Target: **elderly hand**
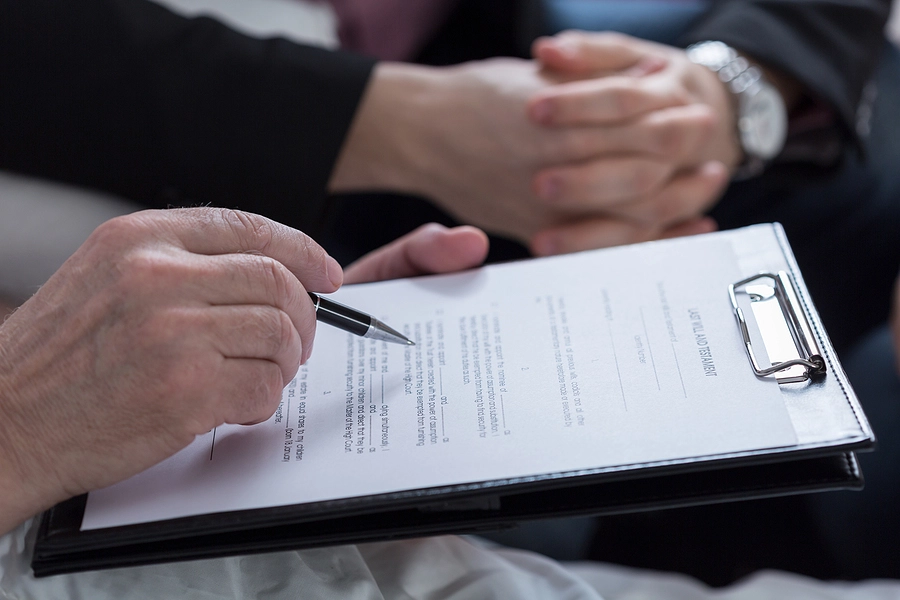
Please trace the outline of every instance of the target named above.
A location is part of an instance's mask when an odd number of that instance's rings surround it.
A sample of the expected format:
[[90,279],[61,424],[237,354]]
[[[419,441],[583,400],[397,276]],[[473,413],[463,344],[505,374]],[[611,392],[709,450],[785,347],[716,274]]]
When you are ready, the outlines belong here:
[[[310,354],[315,328],[315,313],[305,291],[332,292],[342,283],[341,267],[305,234],[256,215],[215,208],[138,213],[102,224],[53,277],[0,328],[0,533],[61,500],[120,481],[174,454],[198,436],[223,423],[254,423],[268,418],[276,408],[283,388]],[[365,281],[463,269],[479,265],[487,254],[487,235],[471,226],[448,229],[432,223],[359,260],[347,270],[347,281]]]
[[[534,46],[534,55],[552,74],[583,79],[540,90],[529,100],[528,111],[532,121],[551,128],[594,127],[604,132],[604,143],[596,155],[579,163],[546,168],[537,173],[533,184],[539,196],[550,206],[572,211],[598,211],[632,224],[641,237],[660,237],[667,228],[689,226],[717,201],[741,156],[730,93],[710,70],[689,61],[682,50],[612,33],[566,32],[555,37],[539,39]],[[588,223],[579,223],[575,228],[561,227],[537,237],[533,244],[537,252],[568,251],[596,245],[606,236]]]
[[112,220],[100,226],[58,272],[0,328],[0,532],[63,499],[115,483],[160,461],[189,444],[196,436],[224,423],[252,423],[268,418],[278,405],[283,387],[311,353],[316,321],[313,306],[305,291],[333,292],[341,285],[342,271],[338,263],[305,234],[255,215],[216,208],[143,212]]

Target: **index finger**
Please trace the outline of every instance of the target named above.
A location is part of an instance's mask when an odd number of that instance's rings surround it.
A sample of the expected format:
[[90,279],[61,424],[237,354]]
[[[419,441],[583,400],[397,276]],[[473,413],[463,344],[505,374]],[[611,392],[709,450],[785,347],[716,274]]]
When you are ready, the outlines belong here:
[[237,253],[253,253],[265,255],[283,264],[301,281],[307,290],[326,293],[335,291],[342,283],[343,273],[339,264],[318,244],[304,233],[256,214],[235,210],[208,207],[145,212],[141,216],[155,221],[155,225],[175,244],[194,254],[215,255]]
[[687,104],[689,99],[685,90],[678,86],[672,86],[665,78],[649,77],[610,76],[555,85],[537,92],[528,102],[528,114],[533,121],[545,125],[598,125],[626,121],[651,111]]

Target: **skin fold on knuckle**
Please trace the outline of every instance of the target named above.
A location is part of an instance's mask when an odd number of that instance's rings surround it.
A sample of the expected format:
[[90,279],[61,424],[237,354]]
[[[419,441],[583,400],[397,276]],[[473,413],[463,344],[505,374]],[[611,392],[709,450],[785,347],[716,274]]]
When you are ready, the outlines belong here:
[[325,252],[320,246],[309,237],[301,234],[296,241],[298,249],[298,256],[301,262],[311,265],[321,267],[324,271]]
[[261,422],[269,418],[274,412],[281,398],[283,388],[288,382],[284,380],[282,371],[277,364],[265,361],[261,361],[254,377],[255,381],[247,391],[245,400],[236,400],[234,412],[228,421],[233,423],[248,424]]
[[180,289],[191,280],[196,273],[194,266],[169,253],[153,248],[137,248],[123,253],[116,262],[115,279],[111,286],[110,292],[120,300],[124,306],[129,306],[162,294],[172,297],[180,295]]
[[103,223],[94,230],[80,249],[76,252],[76,256],[84,256],[87,263],[92,265],[110,263],[121,265],[123,257],[127,257],[133,252],[143,247],[143,241],[147,234],[146,230],[145,219],[132,215],[126,215],[111,219]]
[[273,335],[277,335],[277,338],[272,340],[274,353],[273,355],[282,367],[285,383],[295,374],[303,357],[304,344],[289,315],[282,311],[277,311],[277,332],[273,330]]
[[239,210],[227,209],[220,209],[219,215],[222,222],[232,233],[237,241],[242,251],[247,252],[257,252],[265,254],[274,238],[273,223],[266,218]]
[[126,215],[111,219],[99,225],[89,237],[89,243],[98,246],[104,250],[111,251],[126,245],[140,234],[142,228],[139,220],[134,215]]
[[264,290],[268,305],[279,308],[288,308],[291,304],[293,291],[295,287],[292,283],[295,278],[286,267],[279,262],[266,256],[254,255],[250,259],[253,266],[252,272],[248,273],[249,277],[249,285]]
[[233,334],[243,337],[244,335],[253,336],[258,339],[260,358],[269,358],[287,363],[293,359],[289,354],[293,345],[295,328],[288,314],[277,308],[262,306],[251,307],[254,316],[248,317],[247,322],[251,324],[247,330],[238,329]]

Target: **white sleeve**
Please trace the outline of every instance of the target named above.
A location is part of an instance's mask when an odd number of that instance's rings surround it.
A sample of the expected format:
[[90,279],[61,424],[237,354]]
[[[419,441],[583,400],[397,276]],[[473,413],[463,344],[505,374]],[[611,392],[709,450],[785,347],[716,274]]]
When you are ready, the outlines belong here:
[[826,582],[791,573],[776,571],[761,571],[725,588],[710,588],[696,580],[684,575],[651,571],[591,562],[566,564],[569,571],[589,584],[608,600],[784,600],[895,600],[900,597],[900,581],[878,580],[858,582]]
[[90,190],[0,171],[0,297],[19,302],[26,300],[40,287],[87,238],[97,226],[107,220],[140,209],[136,204]]
[[900,581],[877,581],[854,583],[828,583],[786,573],[762,572],[731,587],[713,590],[686,576],[652,572],[595,563],[563,564],[534,553],[483,544],[473,539],[449,536],[305,550],[89,572],[34,579],[29,566],[37,524],[32,520],[0,539],[0,600],[104,600],[166,598],[206,600],[228,598],[282,600],[302,598],[312,600],[386,600],[427,598],[431,600],[483,600],[515,598],[519,600],[713,600],[755,600],[789,598],[793,600],[884,600],[900,598]]
[[499,548],[493,549],[464,538],[450,536],[266,554],[79,573],[38,579],[33,577],[29,566],[37,525],[34,519],[0,539],[0,600],[118,600],[122,598],[170,598],[206,600],[229,598],[279,600],[283,599],[386,600],[425,598],[431,600],[513,598],[520,600],[602,600],[596,591],[555,561],[533,553]]

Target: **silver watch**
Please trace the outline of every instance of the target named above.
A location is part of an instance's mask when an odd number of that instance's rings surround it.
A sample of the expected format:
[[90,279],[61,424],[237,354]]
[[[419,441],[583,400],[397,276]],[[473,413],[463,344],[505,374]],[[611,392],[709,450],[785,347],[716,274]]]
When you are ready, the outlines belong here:
[[788,119],[785,104],[777,88],[766,80],[761,69],[744,58],[734,49],[720,41],[704,41],[689,46],[686,50],[688,59],[713,71],[732,93],[737,101],[737,123],[739,138],[745,157],[745,162],[738,169],[738,175],[750,176],[760,173],[766,163],[776,157],[783,148],[787,137]]

